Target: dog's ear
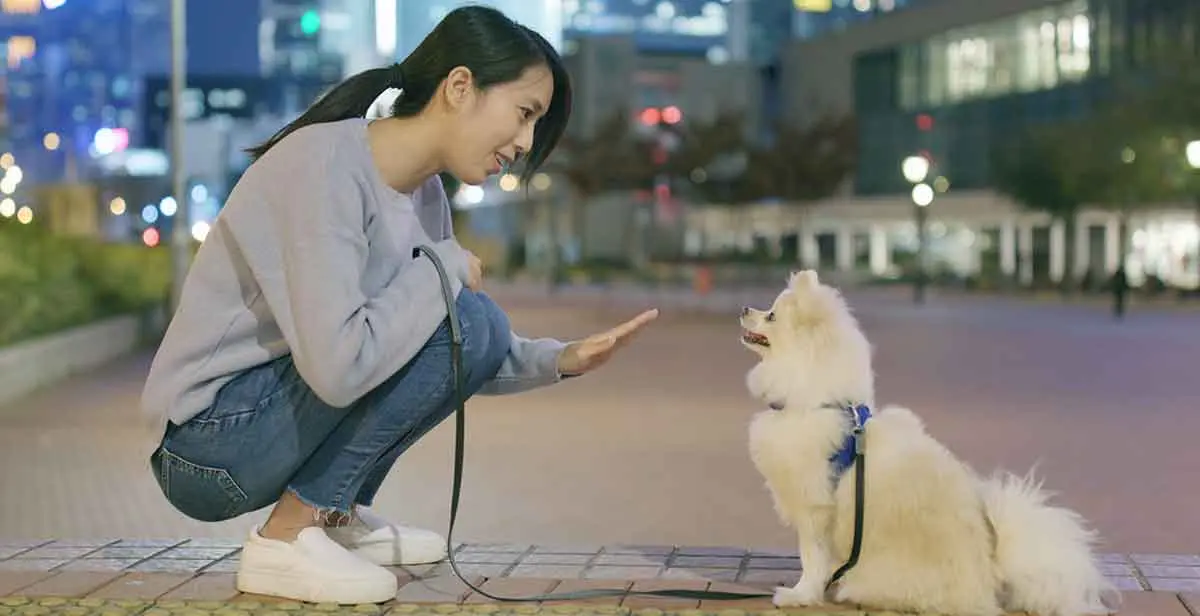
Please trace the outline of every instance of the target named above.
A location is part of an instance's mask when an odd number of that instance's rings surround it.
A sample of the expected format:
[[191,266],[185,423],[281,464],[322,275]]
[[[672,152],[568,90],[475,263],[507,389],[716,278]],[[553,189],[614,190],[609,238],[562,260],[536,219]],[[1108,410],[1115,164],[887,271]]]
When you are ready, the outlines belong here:
[[819,284],[818,276],[815,270],[804,270],[797,272],[793,272],[790,277],[789,282],[789,288],[795,291],[813,289],[817,288]]

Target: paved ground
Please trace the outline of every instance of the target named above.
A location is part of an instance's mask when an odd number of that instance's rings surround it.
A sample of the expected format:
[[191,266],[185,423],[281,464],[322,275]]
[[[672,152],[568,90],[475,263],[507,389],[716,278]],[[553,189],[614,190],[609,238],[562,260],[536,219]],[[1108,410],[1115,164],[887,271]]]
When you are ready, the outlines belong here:
[[[27,542],[0,548],[0,615],[43,616],[51,612],[79,616],[208,616],[247,616],[252,613],[279,616],[302,610],[305,614],[436,614],[512,612],[526,614],[542,613],[569,614],[630,614],[662,616],[662,609],[688,616],[745,616],[749,613],[778,616],[769,599],[775,585],[794,583],[799,574],[797,558],[783,553],[729,548],[654,546],[556,547],[508,544],[466,544],[456,550],[457,567],[471,586],[454,576],[447,563],[393,569],[401,584],[396,599],[382,606],[315,606],[238,593],[233,582],[238,560],[236,540],[110,541],[61,541],[49,543]],[[1200,589],[1179,587],[1182,580],[1153,577],[1164,569],[1184,569],[1178,563],[1200,563],[1200,558],[1104,554],[1102,566],[1123,591],[1122,613],[1140,616],[1195,616],[1200,603]],[[733,601],[651,596],[639,593],[664,589],[752,593],[760,596]],[[798,611],[807,614],[862,614],[860,606],[845,605]],[[564,600],[563,593],[601,589],[606,596]],[[542,602],[530,597],[547,593],[554,595]]]
[[[884,293],[855,302],[877,349],[881,399],[910,405],[923,415],[931,431],[971,462],[984,469],[1001,465],[1022,471],[1035,463],[1065,504],[1079,509],[1099,528],[1112,552],[1200,554],[1200,492],[1195,489],[1200,427],[1195,383],[1200,357],[1200,314],[1176,311],[1134,314],[1127,323],[1114,324],[1101,308],[946,298],[916,310],[902,295]],[[659,323],[604,372],[534,393],[504,398],[478,398],[470,403],[468,466],[459,539],[551,545],[663,544],[748,546],[757,549],[794,549],[791,533],[780,527],[745,451],[745,422],[757,408],[744,393],[741,380],[752,359],[738,346],[732,314],[741,297],[721,296],[713,300],[727,316],[699,315],[673,309],[680,300],[661,297],[670,306]],[[260,515],[215,525],[191,522],[174,513],[162,500],[133,441],[138,435],[134,409],[149,356],[143,353],[0,410],[0,539],[240,537]],[[382,492],[379,508],[386,514],[439,529],[445,527],[453,425],[447,423],[407,454]],[[570,337],[601,329],[632,313],[639,300],[612,301],[602,310],[578,293],[566,293],[556,307],[536,307],[528,293],[500,293],[523,334]]]

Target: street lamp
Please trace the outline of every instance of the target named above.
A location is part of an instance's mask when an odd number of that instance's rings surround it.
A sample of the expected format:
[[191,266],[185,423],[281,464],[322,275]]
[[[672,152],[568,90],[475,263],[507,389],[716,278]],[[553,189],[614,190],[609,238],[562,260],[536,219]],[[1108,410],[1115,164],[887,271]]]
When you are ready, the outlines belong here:
[[1185,149],[1185,154],[1188,165],[1193,169],[1200,169],[1200,140],[1188,142]]
[[908,156],[902,163],[902,171],[903,175],[908,182],[914,184],[923,182],[926,178],[930,169],[930,164],[927,158],[920,156]]
[[911,197],[915,205],[923,211],[925,207],[931,204],[934,198],[934,190],[929,184],[923,183],[919,183],[913,187]]
[[925,298],[925,290],[927,283],[927,208],[933,202],[935,194],[934,188],[925,182],[929,174],[931,166],[930,161],[923,156],[909,156],[902,161],[901,170],[906,181],[913,185],[910,196],[913,203],[918,243],[916,259],[917,270],[914,285],[914,303],[923,305]]

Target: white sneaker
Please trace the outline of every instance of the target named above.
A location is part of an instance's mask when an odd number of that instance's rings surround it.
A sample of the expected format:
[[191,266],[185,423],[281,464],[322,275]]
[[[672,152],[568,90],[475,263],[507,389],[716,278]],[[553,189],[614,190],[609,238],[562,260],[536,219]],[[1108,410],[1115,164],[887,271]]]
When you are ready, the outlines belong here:
[[352,553],[374,564],[384,566],[404,566],[439,562],[447,557],[445,537],[433,531],[393,524],[361,507],[357,509],[351,522],[345,526],[326,529],[330,537]]
[[394,599],[398,590],[398,578],[390,571],[352,554],[328,537],[324,529],[313,527],[301,531],[294,542],[265,539],[255,527],[243,548],[236,581],[238,591],[316,603],[361,604],[385,602]]

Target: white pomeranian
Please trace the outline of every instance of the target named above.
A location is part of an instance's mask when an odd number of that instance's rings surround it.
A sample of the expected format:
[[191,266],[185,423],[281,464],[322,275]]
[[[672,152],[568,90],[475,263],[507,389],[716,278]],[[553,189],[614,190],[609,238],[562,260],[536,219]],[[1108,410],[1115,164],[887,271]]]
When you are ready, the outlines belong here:
[[[796,272],[768,312],[747,308],[741,313],[742,343],[762,358],[747,376],[748,391],[772,408],[755,415],[749,430],[751,459],[767,483],[782,522],[796,530],[803,573],[795,586],[776,588],[773,602],[780,607],[817,605],[829,600],[884,610],[978,616],[1017,612],[1054,616],[1113,613],[1119,595],[1099,569],[1092,554],[1095,536],[1076,512],[1049,505],[1038,481],[1005,473],[984,480],[926,432],[920,419],[905,407],[876,408],[870,345],[839,292],[819,282],[815,271]],[[832,586],[831,575],[850,557],[856,509],[853,431],[856,406],[874,413],[863,421],[864,482],[863,535],[859,560]]]

